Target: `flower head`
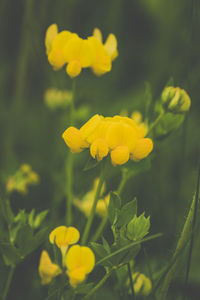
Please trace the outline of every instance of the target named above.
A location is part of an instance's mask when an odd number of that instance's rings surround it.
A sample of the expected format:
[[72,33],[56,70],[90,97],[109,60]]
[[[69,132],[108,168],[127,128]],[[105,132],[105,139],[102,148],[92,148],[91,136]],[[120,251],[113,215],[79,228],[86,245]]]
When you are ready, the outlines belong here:
[[133,279],[134,285],[133,283],[134,290],[136,295],[144,296],[148,296],[151,293],[152,289],[152,284],[150,279],[146,276],[145,275],[138,272],[134,273],[133,273],[132,277]]
[[69,277],[69,281],[71,286],[75,288],[76,286],[85,280],[87,274],[88,274],[93,270],[95,263],[95,258],[94,254],[90,248],[85,246],[73,245],[68,251],[66,257],[66,261],[67,273]]
[[97,29],[95,30],[94,35],[86,39],[82,39],[76,34],[69,31],[62,31],[58,34],[58,29],[56,24],[52,24],[47,30],[45,40],[46,51],[48,58],[49,62],[55,70],[59,70],[61,68],[66,65],[66,71],[68,75],[72,78],[78,76],[81,72],[83,68],[91,67],[96,75],[101,75],[111,70],[111,64],[118,54],[117,51],[117,41],[114,35],[110,34],[107,39],[105,44],[103,44],[97,33]]
[[119,116],[109,117],[104,118],[103,116],[95,115],[82,126],[79,130],[74,127],[70,127],[63,133],[63,137],[67,145],[68,145],[72,152],[81,152],[86,148],[90,148],[90,153],[92,157],[100,161],[110,153],[111,161],[114,166],[125,164],[130,159],[138,161],[146,157],[153,150],[153,144],[152,140],[148,138],[144,138],[144,130],[131,118]]
[[161,98],[165,108],[167,111],[175,113],[184,113],[188,111],[190,107],[191,103],[191,100],[189,96],[185,90],[178,87],[168,86],[163,90]]
[[48,251],[43,250],[41,254],[39,266],[39,274],[41,278],[41,283],[45,285],[45,284],[49,284],[55,276],[56,277],[59,273],[60,275],[61,271],[58,265],[53,263],[52,262],[47,252]]
[[59,247],[61,251],[63,256],[65,256],[67,250],[69,245],[74,244],[79,241],[80,236],[79,231],[74,227],[72,227],[60,226],[56,228],[50,233],[49,238],[50,243],[54,244],[54,242],[56,243],[57,247]]

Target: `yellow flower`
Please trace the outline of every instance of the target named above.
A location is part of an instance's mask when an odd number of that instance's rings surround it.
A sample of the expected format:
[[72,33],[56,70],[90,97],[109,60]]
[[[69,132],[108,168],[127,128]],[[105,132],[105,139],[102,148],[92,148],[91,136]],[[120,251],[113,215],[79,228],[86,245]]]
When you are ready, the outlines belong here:
[[20,167],[12,177],[11,175],[8,179],[6,187],[7,192],[11,193],[12,192],[15,190],[19,192],[19,193],[26,194],[28,191],[28,186],[38,184],[39,180],[39,176],[36,172],[32,171],[32,170],[31,166],[27,164],[24,164],[20,166]]
[[152,289],[152,284],[150,279],[146,276],[145,275],[138,272],[137,272],[132,275],[132,276],[134,283],[134,290],[136,294],[136,295],[147,296],[151,293]]
[[58,226],[60,227],[57,227],[50,233],[49,238],[50,243],[54,244],[54,242],[56,243],[57,247],[59,247],[61,251],[63,256],[65,256],[67,250],[69,245],[74,244],[79,241],[80,236],[79,231],[74,227]]
[[140,133],[139,132],[140,137],[145,137],[147,134],[149,129],[147,124],[144,122],[143,121],[142,114],[138,111],[133,111],[131,115],[131,117],[135,122],[137,125],[139,129]]
[[72,78],[78,76],[81,72],[82,68],[86,68],[91,67],[96,75],[101,75],[111,70],[111,65],[112,61],[116,58],[118,54],[117,49],[117,42],[116,37],[112,34],[109,35],[104,45],[103,44],[97,33],[98,29],[95,30],[94,35],[86,39],[82,39],[76,34],[69,31],[62,31],[58,34],[58,29],[56,24],[52,24],[47,30],[45,38],[46,53],[47,53],[49,63],[51,64],[54,70],[58,70],[67,64],[66,69],[67,74]]
[[39,266],[39,274],[41,278],[41,283],[45,285],[45,284],[49,284],[52,280],[55,277],[62,272],[61,271],[61,270],[57,264],[52,263],[52,262],[47,252],[48,251],[43,250],[41,254]]
[[79,284],[85,280],[87,274],[88,274],[93,270],[95,263],[95,257],[93,252],[90,248],[83,246],[75,245],[71,247],[67,253],[66,257],[66,261],[67,273],[69,277],[69,281],[71,286],[74,288]]
[[[88,192],[86,194],[83,198],[82,200],[76,199],[74,199],[74,205],[80,209],[85,215],[87,217],[89,216],[93,203],[95,195],[96,190],[98,185],[99,179],[99,178],[94,180],[93,188]],[[109,194],[104,197],[104,198],[102,197],[98,200],[96,208],[96,214],[100,216],[100,217],[104,217],[107,213],[107,209],[109,204],[109,198],[110,198]],[[105,186],[103,186],[101,195],[102,193],[103,195],[105,188]]]
[[130,158],[133,160],[138,161],[146,157],[153,150],[153,144],[152,140],[148,138],[144,138],[144,130],[142,131],[140,124],[138,125],[131,118],[119,116],[109,117],[104,118],[103,116],[98,115],[94,115],[91,119],[86,122],[79,130],[74,127],[70,127],[63,133],[63,137],[66,143],[70,148],[72,152],[81,152],[85,148],[90,148],[90,153],[92,157],[100,161],[110,153],[111,161],[113,165],[121,165],[127,162]]

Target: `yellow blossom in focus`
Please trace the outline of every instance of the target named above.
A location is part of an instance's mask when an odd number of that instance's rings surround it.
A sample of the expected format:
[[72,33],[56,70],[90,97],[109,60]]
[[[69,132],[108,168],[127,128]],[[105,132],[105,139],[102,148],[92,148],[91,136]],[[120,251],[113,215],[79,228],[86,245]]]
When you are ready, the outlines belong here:
[[85,123],[80,129],[80,130],[74,127],[70,127],[63,132],[63,137],[66,143],[69,147],[71,151],[76,153],[80,152],[86,148],[90,148],[90,153],[92,157],[100,161],[109,154],[110,154],[112,165],[123,165],[130,159],[138,161],[148,156],[153,149],[153,144],[152,140],[148,138],[144,138],[145,134],[144,127],[142,131],[141,122],[139,125],[131,118],[121,116],[107,117],[105,118],[99,115],[95,115]]
[[54,242],[56,243],[57,247],[59,247],[61,251],[63,256],[65,256],[67,250],[69,245],[74,244],[79,241],[80,235],[80,234],[78,230],[74,227],[58,226],[60,227],[57,227],[50,233],[49,238],[50,243],[54,244]]
[[88,274],[93,270],[95,263],[95,257],[93,251],[88,247],[76,245],[75,245],[71,247],[67,253],[66,258],[67,276],[68,274],[70,285],[74,288],[76,288],[78,284],[79,284],[85,280],[87,274]]
[[[74,199],[74,205],[82,211],[85,215],[87,218],[90,214],[90,212],[94,201],[95,195],[99,180],[99,178],[97,179],[95,179],[92,190],[91,190],[88,192],[86,194],[81,200],[78,199]],[[96,214],[100,216],[100,217],[104,217],[107,213],[109,202],[110,197],[109,194],[104,197],[103,199],[102,195],[99,200],[98,200],[96,208]],[[103,186],[101,195],[104,193],[105,186]]]
[[39,183],[39,176],[36,172],[32,171],[32,170],[31,166],[27,164],[23,164],[16,172],[15,174],[9,177],[7,183],[6,188],[7,192],[12,193],[10,192],[17,191],[20,193],[25,194],[28,192],[28,186],[30,185],[34,185]]
[[58,265],[53,263],[52,262],[47,252],[48,251],[43,250],[40,258],[39,269],[39,274],[41,278],[41,283],[45,285],[45,284],[49,284],[55,276],[56,277],[59,273],[60,275],[61,271]]

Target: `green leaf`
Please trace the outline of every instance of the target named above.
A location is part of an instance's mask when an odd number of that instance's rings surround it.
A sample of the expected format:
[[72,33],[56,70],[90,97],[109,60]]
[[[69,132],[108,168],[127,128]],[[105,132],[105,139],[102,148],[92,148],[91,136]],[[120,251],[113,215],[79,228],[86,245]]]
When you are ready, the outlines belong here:
[[4,261],[7,266],[14,266],[18,263],[20,262],[20,255],[18,249],[13,245],[5,242],[1,242],[0,245],[0,251],[2,254]]
[[11,224],[14,220],[14,215],[11,208],[10,204],[9,199],[6,199],[0,198],[0,205],[2,213],[4,217],[8,224]]
[[115,220],[119,213],[121,205],[121,200],[118,194],[113,192],[111,192],[110,195],[110,199],[108,209],[108,217],[111,224],[113,224]]
[[146,218],[143,214],[138,217],[135,215],[133,219],[128,223],[127,228],[127,237],[131,240],[136,240],[141,239],[146,235],[148,234],[150,226],[150,217]]
[[159,234],[152,235],[148,237],[141,240],[136,241],[132,242],[129,244],[123,247],[122,247],[114,252],[113,252],[110,254],[97,261],[96,265],[100,265],[105,263],[105,262],[109,260],[116,255],[122,252],[124,252],[130,249],[135,246],[145,242],[162,236],[162,234],[161,233],[157,233]]
[[90,156],[84,168],[83,167],[83,171],[87,171],[92,169],[99,165],[101,163],[99,162],[98,161],[94,159]]
[[33,226],[34,228],[38,228],[44,220],[47,214],[48,214],[48,210],[44,210],[46,211],[43,211],[36,216],[34,221]]
[[177,129],[182,123],[183,122],[185,117],[184,114],[180,114],[166,113],[163,118],[162,118],[158,124],[155,129],[155,136],[156,138],[160,138],[164,137],[169,134],[173,131]]
[[110,253],[111,252],[110,247],[108,243],[104,237],[102,235],[102,238],[103,246],[107,253]]
[[21,256],[24,257],[32,251],[34,247],[34,243],[33,232],[32,228],[27,224],[21,226],[18,231],[16,238],[16,243],[17,245]]
[[[92,249],[94,252],[97,260],[99,260],[103,258],[109,254],[107,252],[103,245],[93,242],[90,243]],[[108,261],[103,264],[101,265],[105,266],[108,266],[109,267],[113,265]]]
[[133,216],[137,214],[137,200],[135,197],[133,200],[129,202],[124,205],[119,213],[119,215],[117,221],[117,225],[119,228],[123,226],[128,224],[133,217]]

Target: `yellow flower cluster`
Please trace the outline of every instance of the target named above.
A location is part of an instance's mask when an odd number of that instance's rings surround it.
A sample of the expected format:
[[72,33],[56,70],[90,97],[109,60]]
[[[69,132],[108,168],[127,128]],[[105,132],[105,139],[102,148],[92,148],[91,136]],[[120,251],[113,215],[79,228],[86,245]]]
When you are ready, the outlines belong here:
[[25,194],[28,192],[28,186],[37,184],[39,181],[39,175],[35,172],[32,170],[31,166],[27,164],[23,164],[17,171],[14,175],[9,177],[7,183],[6,188],[7,192],[12,193],[10,192],[17,191],[20,193]]
[[110,153],[111,159],[113,165],[124,165],[130,158],[134,161],[138,161],[146,157],[153,150],[153,141],[149,138],[145,138],[145,131],[139,126],[131,118],[119,116],[109,117],[104,117],[99,114],[95,115],[79,129],[72,126],[65,130],[62,136],[65,142],[73,153],[78,153],[82,151],[86,148],[90,148],[90,153],[93,158],[100,161]]
[[[77,207],[84,213],[86,217],[89,217],[91,209],[93,205],[94,200],[97,187],[99,182],[99,178],[97,179],[95,179],[94,184],[92,189],[86,193],[82,200],[77,199],[75,198],[73,204]],[[107,213],[109,202],[110,197],[108,193],[104,198],[102,197],[98,200],[96,208],[96,213],[99,217],[103,218]],[[102,195],[103,194],[105,189],[104,184],[103,186],[101,194]]]
[[46,105],[49,109],[54,110],[58,108],[67,108],[71,102],[72,100],[72,91],[66,90],[60,90],[52,88],[48,89],[47,89],[44,96],[44,100]]
[[85,280],[87,274],[88,274],[93,270],[95,263],[95,258],[94,254],[90,248],[84,246],[74,245],[69,248],[70,245],[77,243],[80,237],[79,231],[74,227],[59,226],[52,231],[49,236],[49,241],[53,244],[55,243],[62,253],[63,260],[63,264],[62,268],[56,264],[52,262],[48,254],[45,250],[41,253],[39,268],[39,272],[41,279],[41,284],[49,284],[52,280],[55,277],[63,272],[68,275],[70,284],[74,289],[76,286]]
[[62,31],[58,33],[58,28],[56,24],[52,24],[47,30],[45,40],[46,51],[48,58],[49,62],[55,70],[59,70],[66,65],[66,72],[72,79],[80,74],[82,69],[90,67],[96,75],[101,75],[110,71],[112,67],[112,61],[116,58],[118,54],[117,49],[117,42],[116,37],[110,33],[104,45],[102,41],[102,36],[100,30],[96,28],[93,33],[94,34],[86,39],[80,38],[76,33],[72,33],[69,31]]

